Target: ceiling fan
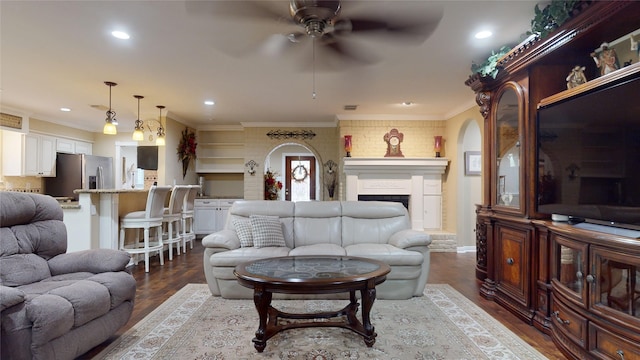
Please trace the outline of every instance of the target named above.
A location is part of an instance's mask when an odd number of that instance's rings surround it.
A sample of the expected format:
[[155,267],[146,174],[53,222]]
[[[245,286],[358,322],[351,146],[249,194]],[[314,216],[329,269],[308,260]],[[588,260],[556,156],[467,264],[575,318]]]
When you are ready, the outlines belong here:
[[[208,3],[187,1],[187,6],[194,12],[202,13],[202,6],[210,6],[210,13],[216,16],[245,18],[251,20],[254,25],[258,19],[267,20],[293,27],[275,34],[268,34],[268,40],[259,46],[271,53],[281,53],[286,49],[298,47],[309,40],[328,56],[337,57],[344,63],[369,64],[377,62],[377,57],[370,49],[376,45],[367,47],[356,40],[365,38],[371,41],[390,41],[394,43],[406,43],[421,44],[434,32],[442,17],[442,10],[438,5],[432,2],[404,1],[348,1],[290,0],[288,4],[288,16],[285,12],[285,2],[247,1],[216,1]],[[344,15],[342,10],[355,12],[359,7],[361,14]]]

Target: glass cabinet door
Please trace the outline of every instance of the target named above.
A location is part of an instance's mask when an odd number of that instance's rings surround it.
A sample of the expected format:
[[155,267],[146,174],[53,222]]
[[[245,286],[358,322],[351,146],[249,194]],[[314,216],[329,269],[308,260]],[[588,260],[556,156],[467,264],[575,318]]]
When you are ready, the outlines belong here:
[[634,256],[601,248],[594,246],[592,249],[592,262],[594,277],[592,284],[591,302],[592,308],[605,312],[615,312],[617,316],[621,313],[640,321],[640,284],[638,283],[640,279],[640,256]]
[[495,110],[495,147],[494,151],[495,157],[495,193],[494,204],[515,209],[520,209],[520,195],[521,191],[520,184],[521,144],[520,140],[521,131],[520,126],[522,115],[521,101],[517,90],[519,89],[516,84],[510,84],[499,94],[499,98]]
[[554,254],[556,258],[554,263],[553,280],[561,291],[568,297],[572,298],[586,306],[587,290],[587,277],[589,274],[587,267],[587,255],[588,245],[583,243],[564,238],[560,236],[554,236],[554,243],[555,249]]

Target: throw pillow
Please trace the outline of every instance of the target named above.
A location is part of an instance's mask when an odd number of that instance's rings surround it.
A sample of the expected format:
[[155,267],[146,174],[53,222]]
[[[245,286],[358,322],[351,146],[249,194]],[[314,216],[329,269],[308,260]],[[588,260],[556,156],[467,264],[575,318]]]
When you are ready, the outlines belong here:
[[245,220],[234,218],[232,221],[239,239],[241,247],[250,247],[254,246],[251,224],[250,220]]
[[254,245],[256,248],[269,247],[286,247],[284,236],[282,230],[282,226],[277,216],[269,216],[251,215],[250,218]]

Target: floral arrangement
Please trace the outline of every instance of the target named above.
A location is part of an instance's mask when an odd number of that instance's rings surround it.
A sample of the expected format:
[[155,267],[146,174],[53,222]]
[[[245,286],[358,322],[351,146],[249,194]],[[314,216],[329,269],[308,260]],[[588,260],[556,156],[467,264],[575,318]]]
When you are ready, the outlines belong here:
[[276,180],[276,174],[268,169],[264,176],[264,200],[278,200],[278,194],[279,190],[281,190],[283,186],[282,182]]
[[178,160],[182,162],[183,168],[183,178],[185,177],[189,164],[191,160],[196,158],[196,148],[197,146],[195,133],[193,131],[189,131],[189,127],[185,127],[181,134],[180,142],[179,143],[177,149]]

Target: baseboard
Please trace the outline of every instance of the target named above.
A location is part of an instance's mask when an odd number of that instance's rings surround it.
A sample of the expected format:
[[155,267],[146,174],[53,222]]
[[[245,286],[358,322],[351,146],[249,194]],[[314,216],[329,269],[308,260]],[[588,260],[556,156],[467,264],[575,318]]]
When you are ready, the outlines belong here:
[[476,252],[476,246],[460,246],[458,247],[457,248],[457,253],[463,253],[472,252]]

